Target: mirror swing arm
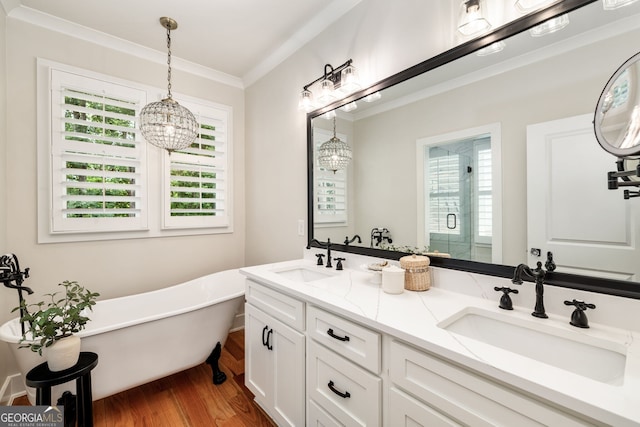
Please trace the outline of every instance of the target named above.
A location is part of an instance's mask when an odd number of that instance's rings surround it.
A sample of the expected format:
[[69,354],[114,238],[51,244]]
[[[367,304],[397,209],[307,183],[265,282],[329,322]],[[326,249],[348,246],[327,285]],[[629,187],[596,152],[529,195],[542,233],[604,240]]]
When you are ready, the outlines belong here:
[[[635,169],[625,170],[625,158],[618,158],[616,161],[617,171],[610,171],[607,176],[608,180],[608,189],[613,190],[623,187],[633,186],[636,187],[640,187],[640,162]],[[624,200],[637,197],[640,197],[640,190],[636,191],[625,189],[623,193]],[[630,177],[638,178],[638,180],[631,180]]]
[[[473,39],[377,82],[369,87],[356,92],[342,99],[308,113],[306,117],[307,137],[307,238],[307,249],[324,247],[314,237],[314,173],[313,119],[325,113],[384,89],[390,87],[461,58],[493,43],[503,40],[534,27],[539,24],[550,19],[583,7],[598,0],[563,0],[510,22],[483,36]],[[622,280],[607,279],[557,272],[549,272],[545,280],[546,284],[556,286],[636,299],[640,299],[640,291],[637,284]],[[432,266],[504,278],[511,278],[516,267],[450,258],[431,257]],[[337,251],[392,260],[397,260],[408,254],[400,251],[340,244],[331,242],[332,249]]]

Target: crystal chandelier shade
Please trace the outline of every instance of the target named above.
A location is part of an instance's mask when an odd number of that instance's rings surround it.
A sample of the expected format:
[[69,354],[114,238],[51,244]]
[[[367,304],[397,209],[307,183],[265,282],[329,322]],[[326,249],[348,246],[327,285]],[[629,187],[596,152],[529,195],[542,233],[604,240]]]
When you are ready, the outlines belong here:
[[187,148],[194,142],[198,134],[199,125],[194,115],[186,108],[182,106],[176,101],[172,99],[171,90],[171,44],[170,31],[177,29],[177,21],[163,16],[160,20],[161,25],[167,29],[168,67],[168,93],[166,98],[158,102],[153,102],[145,106],[140,112],[140,129],[146,141],[159,148],[166,149],[169,153]]
[[336,120],[334,116],[333,123],[333,137],[321,145],[318,150],[318,161],[321,167],[335,172],[346,168],[352,158],[352,151],[348,145],[336,136]]

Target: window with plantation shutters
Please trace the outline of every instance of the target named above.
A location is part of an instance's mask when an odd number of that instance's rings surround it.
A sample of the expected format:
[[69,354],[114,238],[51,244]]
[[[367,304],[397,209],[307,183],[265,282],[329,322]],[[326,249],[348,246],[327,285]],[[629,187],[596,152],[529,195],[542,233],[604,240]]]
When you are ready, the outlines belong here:
[[[335,172],[322,168],[316,160],[314,174],[314,223],[317,225],[325,225],[329,226],[342,225],[346,225],[348,216],[347,213],[347,170],[340,170]],[[321,144],[329,139],[333,136],[328,130],[318,129],[314,128],[314,145],[316,152]],[[346,136],[338,133],[337,137],[346,142]]]
[[165,155],[165,195],[164,228],[199,227],[227,227],[230,223],[230,187],[229,172],[231,156],[228,125],[231,112],[228,107],[207,105],[179,100],[181,104],[193,112],[199,124],[199,135],[191,146],[184,150]]
[[232,107],[205,100],[174,94],[174,99],[191,110],[199,121],[200,131],[197,139],[188,149],[170,154],[147,143],[139,130],[139,113],[146,104],[166,97],[166,88],[156,88],[39,58],[37,62],[38,100],[37,188],[38,206],[38,243],[45,243],[229,233],[233,232],[232,216]]
[[51,73],[51,202],[51,233],[68,233],[140,230],[147,227],[145,146],[137,129],[137,115],[146,100],[146,92],[128,87],[81,76],[69,72],[53,69]]

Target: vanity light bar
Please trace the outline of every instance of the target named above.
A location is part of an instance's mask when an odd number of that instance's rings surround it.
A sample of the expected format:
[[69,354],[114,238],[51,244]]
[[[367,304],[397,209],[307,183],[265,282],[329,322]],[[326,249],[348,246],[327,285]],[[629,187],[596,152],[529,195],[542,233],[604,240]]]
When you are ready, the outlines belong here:
[[[361,89],[361,85],[359,81],[357,70],[352,64],[352,59],[349,60],[335,68],[330,64],[325,64],[323,75],[308,84],[304,86],[299,98],[298,109],[308,113],[321,106],[326,105],[342,97]],[[320,86],[317,90],[317,102],[315,102],[314,92],[311,88],[319,82]]]

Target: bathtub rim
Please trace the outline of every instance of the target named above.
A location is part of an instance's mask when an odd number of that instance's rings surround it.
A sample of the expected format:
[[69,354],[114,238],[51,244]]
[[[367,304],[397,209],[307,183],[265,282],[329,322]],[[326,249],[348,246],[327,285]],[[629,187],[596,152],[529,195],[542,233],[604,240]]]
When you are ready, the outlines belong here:
[[[207,300],[197,304],[191,305],[174,310],[143,317],[137,318],[114,325],[107,325],[96,328],[89,327],[75,334],[81,338],[108,332],[179,315],[236,299],[245,295],[245,277],[240,274],[238,269],[232,269],[219,272],[212,273],[192,279],[188,281],[155,290],[97,301],[96,305],[101,303],[115,301],[142,295],[151,295],[170,291],[170,290],[182,287],[186,287],[196,281],[216,276],[236,276],[242,284],[237,290],[233,287],[233,292],[229,292],[219,297]],[[10,344],[29,344],[32,340],[21,341],[22,335],[17,335],[12,331],[20,331],[20,318],[16,317],[9,320],[0,326],[0,340]],[[91,322],[87,323],[90,327]]]

